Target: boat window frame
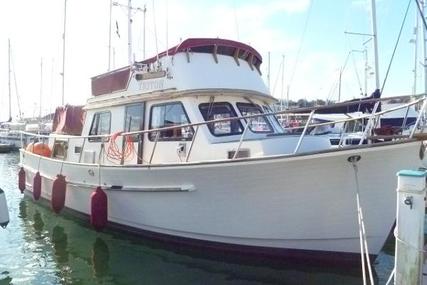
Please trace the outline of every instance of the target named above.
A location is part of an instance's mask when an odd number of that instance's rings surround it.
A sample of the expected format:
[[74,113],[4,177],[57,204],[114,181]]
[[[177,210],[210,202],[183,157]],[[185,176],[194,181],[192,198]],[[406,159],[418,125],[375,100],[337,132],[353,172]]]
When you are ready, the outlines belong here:
[[[240,119],[239,119],[233,121],[236,121],[241,131],[239,132],[233,132],[222,134],[216,134],[214,131],[212,123],[210,123],[206,124],[211,134],[216,137],[220,137],[231,136],[240,135],[243,133],[244,129]],[[201,106],[207,105],[209,108],[209,105],[222,104],[224,104],[231,108],[230,109],[234,117],[238,117],[237,113],[233,105],[229,102],[225,101],[220,101],[222,102],[209,102],[201,103],[197,106],[205,122],[211,120],[209,119],[204,117],[202,110],[201,111]],[[231,119],[230,121],[229,120],[230,124],[232,123]],[[233,117],[228,117],[231,118]]]
[[[270,134],[275,132],[274,128],[271,124],[267,117],[268,116],[260,116],[265,122],[268,126],[270,130],[268,131],[259,131],[252,129],[251,123],[247,120],[252,118],[246,118],[244,119],[246,124],[249,124],[249,126],[248,126],[251,132],[255,133]],[[245,105],[250,107],[254,107],[260,111],[260,114],[265,114],[264,109],[260,105],[252,103],[246,102],[235,102],[236,106],[242,116],[248,116],[247,114],[243,114],[241,109],[242,105]]]
[[[279,133],[283,133],[285,132],[283,127],[279,121],[277,115],[271,114],[273,115],[270,115],[266,116],[274,126]],[[273,113],[273,111],[271,107],[267,104],[263,104],[262,107],[265,113]]]
[[[153,130],[152,126],[153,110],[154,107],[160,107],[170,105],[175,105],[177,104],[181,106],[184,114],[187,120],[187,124],[191,124],[189,117],[184,105],[181,101],[174,101],[172,102],[167,102],[155,104],[151,105],[150,108],[149,119],[148,130]],[[187,138],[182,136],[181,138],[162,138],[160,134],[158,138],[157,140],[158,142],[185,141],[190,141],[193,139],[194,133],[194,128],[191,126],[188,127],[191,129],[191,136]],[[156,141],[157,132],[153,131],[148,133],[148,140],[152,142]]]
[[[129,132],[128,128],[127,130],[126,128],[127,122],[127,118],[128,108],[131,107],[135,106],[140,105],[142,110],[142,114],[141,116],[142,120],[138,130],[136,131],[140,131],[144,130],[145,114],[145,102],[135,102],[137,103],[133,103],[125,105],[124,120],[124,124],[123,128],[124,132]],[[130,135],[132,142],[138,142],[139,140],[138,136],[139,137],[141,137],[141,134]]]
[[[97,132],[98,130],[99,122],[99,118],[101,114],[108,114],[109,116],[109,129],[108,134],[111,134],[111,120],[112,116],[111,111],[102,111],[98,112],[95,112],[92,118],[92,121],[91,126],[89,130],[89,136],[94,135],[103,135],[101,134],[92,134],[92,129],[93,131],[94,124],[96,117],[98,117],[98,121]],[[99,137],[89,137],[88,140],[90,142],[107,142],[109,141],[109,137],[103,137],[105,138]]]

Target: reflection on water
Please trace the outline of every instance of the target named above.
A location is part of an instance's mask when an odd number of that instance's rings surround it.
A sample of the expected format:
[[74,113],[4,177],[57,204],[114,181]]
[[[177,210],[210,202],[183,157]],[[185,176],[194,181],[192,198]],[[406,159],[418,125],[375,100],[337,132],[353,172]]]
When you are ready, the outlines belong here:
[[221,255],[215,256],[206,253],[186,250],[112,231],[98,232],[91,229],[87,222],[63,214],[59,215],[53,214],[50,208],[33,201],[31,197],[25,197],[19,193],[16,183],[17,154],[0,156],[0,187],[4,189],[10,206],[11,221],[7,229],[0,232],[0,258],[0,284],[157,284],[308,284],[362,284],[358,268],[352,272],[338,272],[330,268],[319,268],[268,263],[260,261],[237,258],[224,260]]
[[27,217],[27,203],[23,200],[22,199],[19,203],[19,218],[26,219]]
[[36,210],[33,216],[33,221],[34,221],[33,225],[34,231],[37,236],[37,237],[41,237],[42,231],[43,231],[44,223],[41,217],[40,211]]
[[99,237],[98,236],[93,244],[92,251],[92,259],[93,271],[96,277],[101,278],[107,275],[109,270],[109,250],[108,246],[102,238]]

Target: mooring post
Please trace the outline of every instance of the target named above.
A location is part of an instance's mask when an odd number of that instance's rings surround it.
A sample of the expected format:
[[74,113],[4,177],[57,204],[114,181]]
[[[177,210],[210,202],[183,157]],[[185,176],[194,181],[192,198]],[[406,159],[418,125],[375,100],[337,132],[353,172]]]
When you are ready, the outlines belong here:
[[426,190],[426,172],[422,171],[402,170],[397,173],[398,178],[397,197],[397,214],[395,234],[396,241],[395,254],[395,276],[394,280],[396,285],[417,285],[421,284],[422,280],[423,252],[424,236],[425,196]]

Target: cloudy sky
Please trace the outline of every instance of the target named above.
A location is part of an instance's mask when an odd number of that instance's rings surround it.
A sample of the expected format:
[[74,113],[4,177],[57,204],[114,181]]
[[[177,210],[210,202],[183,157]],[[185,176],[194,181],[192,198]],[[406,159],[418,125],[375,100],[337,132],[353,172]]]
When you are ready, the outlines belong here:
[[[214,1],[192,0],[157,0],[153,1],[133,0],[132,5],[139,8],[146,6],[146,57],[155,56],[157,39],[157,49],[161,51],[189,37],[217,37],[237,40],[251,45],[260,52],[264,60],[262,71],[266,84],[268,71],[268,55],[270,52],[270,88],[275,98],[286,97],[288,86],[290,99],[338,99],[338,82],[340,71],[347,60],[342,76],[341,101],[360,96],[360,89],[364,90],[365,77],[364,72],[365,59],[362,51],[366,46],[369,70],[367,80],[369,94],[374,90],[373,47],[369,36],[351,35],[345,32],[371,34],[370,0],[218,0]],[[0,14],[0,121],[7,118],[8,87],[7,64],[8,57],[7,46],[10,37],[12,53],[12,100],[13,118],[18,114],[17,94],[19,95],[21,108],[26,116],[38,115],[40,93],[42,93],[42,113],[53,111],[61,102],[62,40],[64,0],[3,0]],[[73,104],[83,104],[90,95],[90,77],[108,71],[109,0],[67,0],[65,87],[65,102]],[[414,79],[414,44],[409,41],[414,38],[415,15],[416,9],[414,0],[377,0],[380,78],[382,84],[393,51],[408,3],[412,2],[384,91],[384,96],[412,93]],[[127,10],[116,5],[112,11],[112,65],[117,68],[127,64]],[[137,61],[143,59],[143,12],[135,11],[133,15],[133,38],[134,56]],[[422,67],[418,62],[417,91],[421,92],[423,88]],[[116,0],[125,6],[128,0]],[[282,88],[282,69],[284,73],[284,83]],[[418,61],[422,58],[420,49]]]

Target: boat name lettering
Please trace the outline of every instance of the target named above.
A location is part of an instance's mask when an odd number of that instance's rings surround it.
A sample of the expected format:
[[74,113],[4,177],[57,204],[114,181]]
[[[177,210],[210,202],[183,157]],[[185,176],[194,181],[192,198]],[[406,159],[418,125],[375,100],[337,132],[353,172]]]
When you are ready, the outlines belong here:
[[143,90],[150,90],[159,89],[163,89],[164,85],[164,80],[162,79],[160,80],[146,81],[140,82],[140,89]]

